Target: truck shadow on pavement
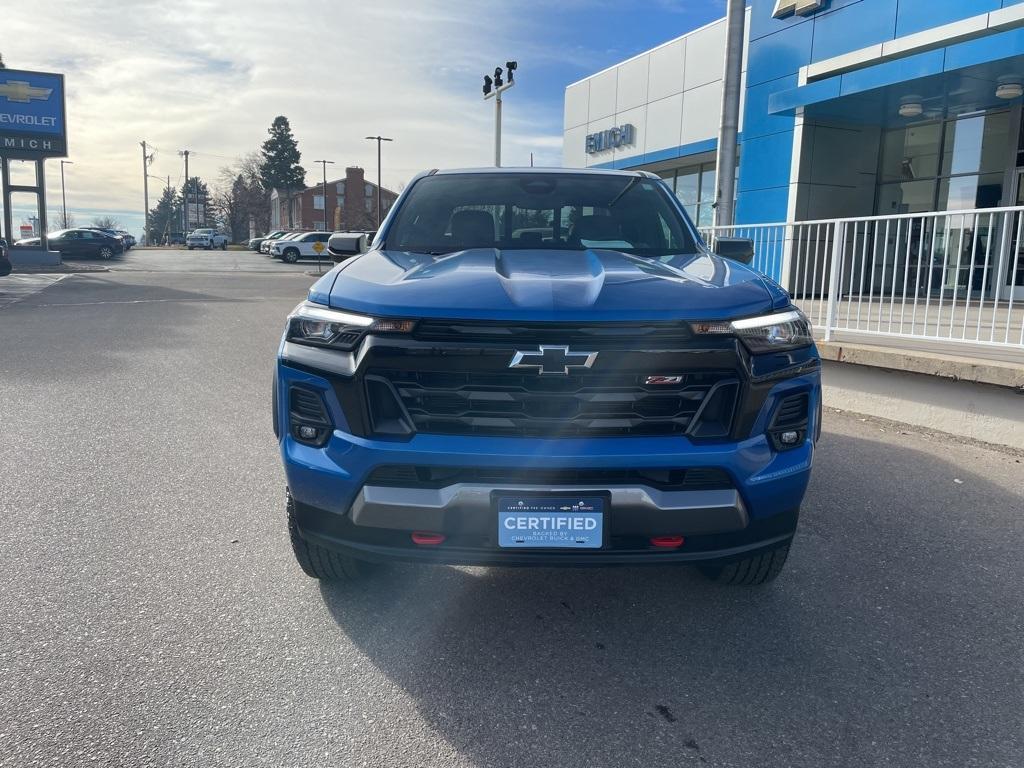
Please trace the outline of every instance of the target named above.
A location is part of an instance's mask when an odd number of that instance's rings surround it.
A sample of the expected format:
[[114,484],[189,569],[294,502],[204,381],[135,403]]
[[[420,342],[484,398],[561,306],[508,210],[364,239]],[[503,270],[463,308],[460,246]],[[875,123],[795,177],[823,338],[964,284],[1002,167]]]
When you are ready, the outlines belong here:
[[415,702],[421,718],[469,764],[484,766],[676,766],[690,764],[756,766],[1020,764],[1021,640],[1020,495],[925,452],[862,437],[826,433],[789,565],[774,586],[732,589],[708,583],[692,569],[668,567],[581,570],[417,567],[388,567],[358,585],[321,585],[323,600],[338,625],[375,666]]

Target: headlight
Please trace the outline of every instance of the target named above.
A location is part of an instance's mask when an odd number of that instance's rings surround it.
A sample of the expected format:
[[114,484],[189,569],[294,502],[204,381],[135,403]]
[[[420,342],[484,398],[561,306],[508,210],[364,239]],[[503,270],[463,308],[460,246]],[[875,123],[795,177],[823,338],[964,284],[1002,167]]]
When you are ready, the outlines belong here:
[[370,333],[410,333],[413,329],[416,323],[411,320],[390,319],[384,318],[380,319],[332,309],[306,302],[296,307],[288,319],[287,341],[342,350],[352,350],[357,346],[364,336]]
[[751,352],[755,354],[790,350],[813,345],[813,339],[809,322],[804,314],[798,310],[790,310],[785,312],[726,322],[693,323],[693,330],[697,335],[729,334],[738,336]]

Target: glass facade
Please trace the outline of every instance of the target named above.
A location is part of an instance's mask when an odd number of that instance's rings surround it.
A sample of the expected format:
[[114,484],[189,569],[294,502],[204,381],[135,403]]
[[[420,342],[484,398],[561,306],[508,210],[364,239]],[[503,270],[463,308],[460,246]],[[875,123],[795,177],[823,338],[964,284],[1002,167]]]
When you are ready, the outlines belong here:
[[714,205],[717,192],[716,181],[716,169],[714,163],[705,163],[661,171],[659,174],[674,192],[697,227],[709,227],[714,225]]
[[901,127],[883,132],[876,200],[876,212],[881,215],[998,207],[1004,199],[1004,172],[1011,157],[1012,123],[1009,109],[962,115],[952,119]]

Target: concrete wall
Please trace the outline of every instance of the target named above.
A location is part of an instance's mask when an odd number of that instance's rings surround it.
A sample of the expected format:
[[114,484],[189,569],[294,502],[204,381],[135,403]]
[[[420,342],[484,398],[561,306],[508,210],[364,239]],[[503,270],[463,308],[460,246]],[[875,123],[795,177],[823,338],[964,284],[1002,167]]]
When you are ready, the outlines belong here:
[[855,364],[823,361],[824,402],[826,406],[877,417],[986,442],[1024,450],[1024,393],[1008,388]]

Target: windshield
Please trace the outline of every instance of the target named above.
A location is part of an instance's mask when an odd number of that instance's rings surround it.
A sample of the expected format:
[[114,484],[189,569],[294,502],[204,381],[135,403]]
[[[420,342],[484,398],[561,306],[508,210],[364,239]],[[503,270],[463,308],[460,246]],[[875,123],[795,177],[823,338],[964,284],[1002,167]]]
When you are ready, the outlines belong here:
[[386,249],[437,254],[473,248],[576,250],[606,249],[651,256],[696,252],[697,246],[688,226],[658,181],[637,176],[551,173],[530,173],[493,173],[447,174],[423,178],[414,185],[386,236]]

